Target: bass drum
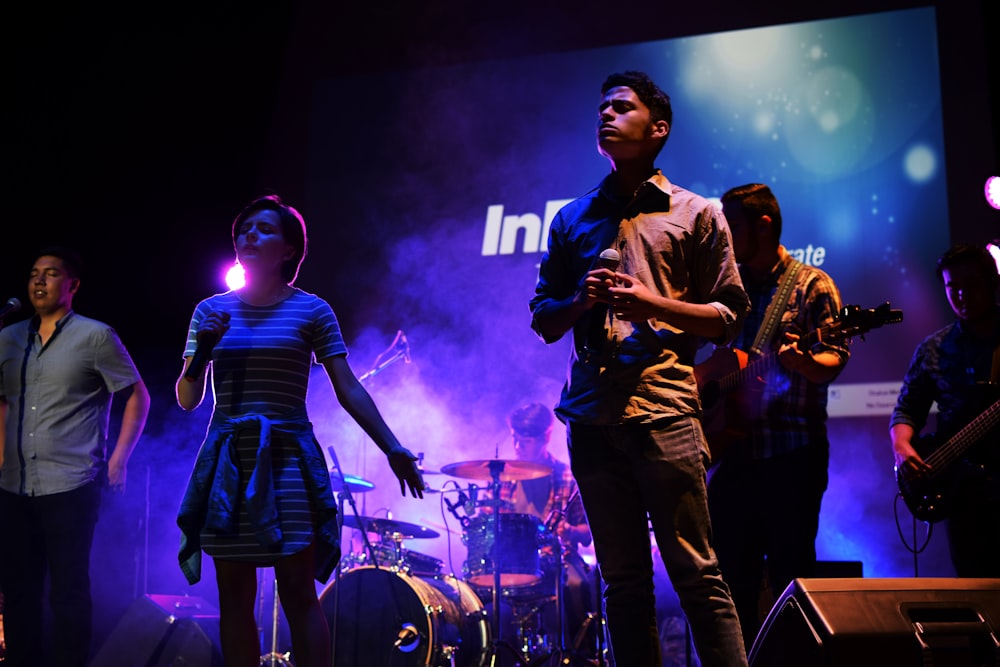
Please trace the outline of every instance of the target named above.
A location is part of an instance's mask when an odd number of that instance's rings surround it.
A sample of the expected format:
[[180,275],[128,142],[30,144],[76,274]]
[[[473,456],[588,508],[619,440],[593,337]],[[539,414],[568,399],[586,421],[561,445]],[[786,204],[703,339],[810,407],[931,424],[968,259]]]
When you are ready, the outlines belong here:
[[343,573],[321,593],[320,602],[330,628],[334,667],[394,667],[415,666],[438,667],[482,667],[486,664],[491,643],[489,625],[481,600],[465,583],[451,576],[424,578],[388,569],[365,566]]

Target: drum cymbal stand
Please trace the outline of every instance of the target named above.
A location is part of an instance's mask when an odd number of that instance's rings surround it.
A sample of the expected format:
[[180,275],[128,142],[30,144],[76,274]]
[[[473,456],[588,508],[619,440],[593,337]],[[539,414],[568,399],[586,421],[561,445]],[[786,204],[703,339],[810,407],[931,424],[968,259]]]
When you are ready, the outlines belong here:
[[279,599],[276,575],[274,576],[273,585],[273,602],[271,636],[271,651],[261,656],[259,665],[269,667],[293,667],[290,657],[290,653],[279,653],[277,649],[279,620]]
[[500,618],[500,590],[501,584],[500,561],[500,538],[499,534],[500,518],[500,477],[506,462],[502,460],[493,460],[488,463],[491,479],[492,498],[491,503],[493,514],[493,544],[490,550],[493,572],[492,607],[493,613],[489,667],[496,667],[499,647],[504,647],[514,655],[523,666],[529,664],[515,647],[502,640]]
[[[360,517],[354,498],[350,490],[350,486],[344,474],[333,446],[331,444],[327,449],[336,472],[340,479],[341,490],[338,494],[338,537],[342,547],[343,543],[342,538],[345,500],[349,505],[355,517]],[[339,616],[339,586],[341,571],[341,565],[339,561],[334,569],[333,604],[333,621],[330,626],[331,654],[331,664],[336,664],[335,657],[337,642],[337,620]],[[367,530],[361,530],[366,551],[372,564],[377,570],[379,567],[378,559],[373,547],[368,538]],[[341,556],[343,558],[343,548]]]
[[546,520],[545,529],[555,537],[555,547],[557,558],[555,596],[557,623],[558,648],[544,657],[545,660],[557,655],[557,662],[561,665],[563,656],[567,654],[567,646],[565,634],[565,625],[566,627],[564,604],[565,586],[565,562],[562,544],[557,532],[558,526],[566,515],[569,504],[574,500],[576,491],[561,508],[555,508]]
[[[537,665],[542,665],[550,661],[554,664],[567,665],[570,661],[571,652],[578,648],[579,641],[575,641],[572,651],[568,648],[566,639],[565,596],[566,563],[562,543],[557,533],[557,528],[566,515],[569,507],[579,493],[577,488],[567,501],[560,507],[555,507],[546,518],[544,525],[545,531],[555,537],[555,547],[557,559],[556,568],[556,579],[554,593],[556,608],[558,647],[530,663],[530,667]],[[587,631],[585,626],[579,634]]]
[[[594,664],[589,658],[580,655],[581,647],[591,626],[596,622],[601,625],[597,614],[589,612],[576,633],[571,644],[567,640],[567,624],[565,595],[569,564],[562,542],[557,533],[558,526],[567,515],[570,507],[579,494],[580,489],[576,488],[561,508],[554,508],[545,521],[545,530],[556,538],[555,547],[557,551],[557,579],[555,589],[555,601],[557,610],[559,647],[540,659],[540,664],[555,657],[553,664],[565,665],[578,664],[579,660],[589,665]],[[598,627],[597,632],[602,632]]]

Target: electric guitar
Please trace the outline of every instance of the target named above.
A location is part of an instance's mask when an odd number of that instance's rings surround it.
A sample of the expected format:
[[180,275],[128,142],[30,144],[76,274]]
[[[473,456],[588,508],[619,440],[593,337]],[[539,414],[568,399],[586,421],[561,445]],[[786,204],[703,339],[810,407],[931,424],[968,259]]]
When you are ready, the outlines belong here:
[[948,517],[951,511],[950,493],[967,475],[982,474],[982,470],[971,463],[962,460],[967,451],[979,443],[1000,423],[1000,400],[998,400],[949,438],[945,439],[935,434],[920,436],[913,446],[932,469],[921,477],[909,478],[897,469],[895,474],[900,493],[913,516],[922,521],[936,522]]
[[[760,415],[760,397],[765,387],[764,377],[779,363],[777,352],[770,352],[750,359],[745,351],[721,346],[705,361],[695,366],[694,371],[703,409],[703,427],[713,461],[717,461],[728,452],[733,443],[746,436],[749,422]],[[875,308],[863,309],[856,305],[843,306],[834,321],[802,336],[798,342],[800,348],[807,349],[821,342],[835,343],[856,336],[862,336],[870,330],[902,321],[903,315],[901,310],[891,308],[888,301]]]

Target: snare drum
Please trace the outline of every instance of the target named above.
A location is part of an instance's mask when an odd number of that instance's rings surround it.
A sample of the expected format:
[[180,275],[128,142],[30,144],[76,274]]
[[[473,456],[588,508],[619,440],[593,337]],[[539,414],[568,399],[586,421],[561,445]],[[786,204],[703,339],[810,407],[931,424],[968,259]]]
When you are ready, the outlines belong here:
[[341,574],[340,579],[330,584],[319,598],[330,627],[334,667],[405,667],[416,666],[439,667],[483,667],[487,661],[490,645],[490,627],[481,601],[465,583],[451,576],[425,578],[387,569],[364,566]]
[[473,517],[465,528],[463,539],[469,549],[464,567],[467,582],[477,586],[493,587],[494,582],[494,564],[498,565],[501,588],[529,586],[538,582],[543,575],[539,555],[539,540],[546,531],[540,520],[533,515],[516,513],[499,513],[498,544],[495,549],[494,514],[481,514]]

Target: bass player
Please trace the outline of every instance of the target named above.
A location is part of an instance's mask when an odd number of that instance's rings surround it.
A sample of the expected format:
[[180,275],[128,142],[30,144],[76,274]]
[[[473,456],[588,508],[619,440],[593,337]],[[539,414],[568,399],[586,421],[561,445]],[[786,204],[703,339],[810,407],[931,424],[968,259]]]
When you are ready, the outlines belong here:
[[[937,274],[957,320],[925,338],[914,352],[889,424],[893,455],[900,489],[933,501],[926,506],[931,521],[947,517],[947,533],[951,560],[958,577],[1000,578],[1000,445],[997,441],[998,381],[1000,374],[1000,308],[997,303],[998,274],[996,262],[985,248],[960,243],[947,250],[937,261]],[[917,439],[926,424],[933,401],[938,404],[937,432]],[[951,437],[942,445],[938,434],[953,436],[970,432],[974,437]],[[908,497],[908,504],[919,506],[921,500]],[[914,514],[923,519],[919,509]]]

